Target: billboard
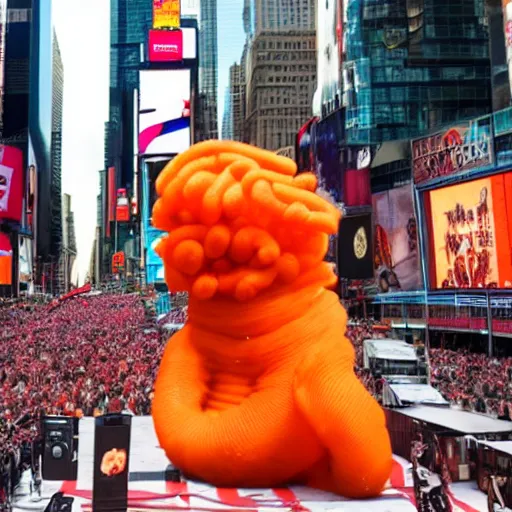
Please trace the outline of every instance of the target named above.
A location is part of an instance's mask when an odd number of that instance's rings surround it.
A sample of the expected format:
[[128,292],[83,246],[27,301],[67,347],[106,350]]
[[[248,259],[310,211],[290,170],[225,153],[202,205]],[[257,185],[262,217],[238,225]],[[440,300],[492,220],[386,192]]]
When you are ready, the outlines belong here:
[[23,191],[23,156],[20,149],[8,146],[0,146],[0,219],[6,219],[21,223],[22,217],[24,192]]
[[343,218],[340,224],[337,244],[338,250],[338,273],[339,277],[352,280],[367,279],[373,277],[373,248],[372,225],[372,214],[364,214],[355,216]]
[[107,203],[107,210],[108,214],[106,218],[106,232],[108,237],[111,236],[111,228],[110,223],[115,221],[116,207],[116,171],[115,167],[109,167],[107,171],[107,186],[108,184],[106,201]]
[[512,90],[512,0],[502,0],[504,29],[505,40],[506,58],[508,67],[509,85],[511,92]]
[[12,285],[12,255],[13,253],[11,243],[8,235],[0,231],[0,286]]
[[124,271],[125,265],[125,255],[123,251],[119,251],[119,252],[114,253],[112,257],[112,273],[121,273]]
[[130,219],[130,207],[126,189],[117,189],[116,215],[116,222],[128,222]]
[[440,289],[453,288],[473,289],[494,288],[512,288],[512,258],[510,249],[512,237],[512,195],[512,174],[511,172],[438,189],[426,194],[426,208],[430,213],[430,274],[432,288]]
[[190,108],[191,86],[191,74],[189,69],[180,69],[178,70],[145,70],[140,72],[139,135],[138,139],[140,155],[160,155],[181,153],[191,146],[191,112]]
[[30,239],[21,236],[18,238],[19,242],[19,282],[27,284],[32,281],[32,267],[31,246]]
[[166,233],[151,227],[146,232],[146,275],[148,284],[155,283],[164,283],[165,277],[163,262],[159,255],[156,253],[155,249],[161,239],[167,235]]
[[488,116],[436,134],[431,136],[412,141],[412,168],[414,183],[419,184],[438,178],[459,174],[471,170],[488,166],[493,163],[492,140],[492,118]]
[[166,62],[183,61],[183,32],[180,30],[165,31],[167,30],[150,30],[149,35],[149,62]]
[[322,116],[322,107],[327,106],[328,113],[335,108],[335,100],[341,101],[340,84],[340,65],[341,61],[340,48],[342,39],[341,26],[340,6],[338,0],[317,0],[316,7],[317,27],[322,27],[322,30],[317,30],[317,87],[313,99],[313,114],[316,116]]
[[375,226],[374,237],[375,250],[374,261],[374,266],[377,283],[380,293],[386,293],[392,291],[411,291],[421,288],[421,278],[416,221],[411,184],[373,195],[372,200]]
[[153,28],[157,29],[162,28],[180,28],[180,23],[181,12],[180,0],[153,0]]

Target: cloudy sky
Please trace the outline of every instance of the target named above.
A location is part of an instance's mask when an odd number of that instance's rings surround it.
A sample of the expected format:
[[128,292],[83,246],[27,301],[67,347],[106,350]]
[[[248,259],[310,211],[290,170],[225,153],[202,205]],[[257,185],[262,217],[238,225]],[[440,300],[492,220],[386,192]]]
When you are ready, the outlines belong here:
[[[81,282],[88,271],[96,223],[96,199],[99,189],[98,173],[104,162],[104,124],[108,117],[109,37],[109,0],[53,0],[54,22],[61,50],[64,66],[64,75],[63,166],[63,192],[71,194],[75,219],[78,251],[77,272]],[[218,17],[219,81],[218,87],[219,119],[222,120],[225,90],[228,85],[229,66],[240,59],[244,38],[241,19],[243,0],[218,0]]]

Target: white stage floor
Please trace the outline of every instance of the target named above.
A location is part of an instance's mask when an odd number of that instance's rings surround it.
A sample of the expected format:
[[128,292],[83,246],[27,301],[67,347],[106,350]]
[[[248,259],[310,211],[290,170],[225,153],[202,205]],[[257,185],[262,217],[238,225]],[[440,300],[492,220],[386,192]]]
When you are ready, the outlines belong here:
[[[254,511],[262,509],[283,511],[287,510],[294,511],[300,508],[312,511],[329,510],[340,512],[414,512],[412,483],[409,467],[406,461],[396,456],[391,484],[395,487],[386,491],[377,499],[361,501],[347,500],[338,496],[303,487],[292,487],[288,489],[220,489],[200,483],[190,481],[183,483],[165,482],[163,475],[168,463],[165,453],[159,448],[151,417],[134,417],[132,421],[131,450],[129,465],[130,476],[129,487],[129,507],[140,511],[147,507],[153,510],[221,510]],[[43,482],[42,500],[36,501],[32,499],[29,492],[29,475],[25,473],[21,485],[16,494],[14,511],[19,512],[30,510],[44,511],[52,495],[59,491],[75,498],[73,512],[90,509],[92,494],[94,441],[94,418],[80,419],[78,478],[76,482]],[[456,484],[452,487],[454,512],[483,512],[487,510],[486,497],[475,489],[475,484]]]

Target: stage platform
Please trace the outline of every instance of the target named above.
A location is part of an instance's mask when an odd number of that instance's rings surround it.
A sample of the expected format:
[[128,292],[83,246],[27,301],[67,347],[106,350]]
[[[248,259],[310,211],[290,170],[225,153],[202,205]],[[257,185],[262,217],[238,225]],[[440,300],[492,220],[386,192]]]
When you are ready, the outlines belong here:
[[[410,465],[399,457],[395,457],[391,485],[380,497],[372,500],[347,500],[338,496],[303,487],[293,487],[285,489],[220,489],[201,483],[189,481],[182,483],[165,482],[164,475],[168,462],[163,451],[159,448],[151,417],[134,417],[132,425],[129,488],[129,508],[135,510],[196,510],[207,511],[218,510],[255,511],[259,510],[294,511],[306,509],[312,511],[329,510],[339,512],[412,512],[416,510],[414,503]],[[73,512],[91,510],[94,442],[94,418],[85,418],[80,420],[78,478],[76,482],[43,482],[42,500],[31,498],[29,490],[29,473],[25,474],[15,497],[14,511],[44,511],[52,495],[59,491],[75,498]],[[455,512],[482,512],[487,510],[486,497],[478,491],[473,483],[452,485],[452,500]]]

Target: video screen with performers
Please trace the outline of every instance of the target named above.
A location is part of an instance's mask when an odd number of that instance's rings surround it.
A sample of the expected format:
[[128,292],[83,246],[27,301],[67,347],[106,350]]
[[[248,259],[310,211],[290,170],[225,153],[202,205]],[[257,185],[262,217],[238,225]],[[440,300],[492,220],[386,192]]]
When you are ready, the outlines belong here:
[[392,291],[407,291],[418,290],[421,286],[421,275],[419,263],[417,228],[412,192],[412,184],[402,186],[373,195],[373,209],[375,217],[375,228],[374,232],[375,244],[374,266],[380,293],[386,293]]
[[467,289],[512,288],[512,262],[511,253],[512,225],[509,220],[512,214],[512,172],[489,177],[431,191],[425,195],[426,210],[430,212],[430,276],[432,288],[439,289],[461,288]]

